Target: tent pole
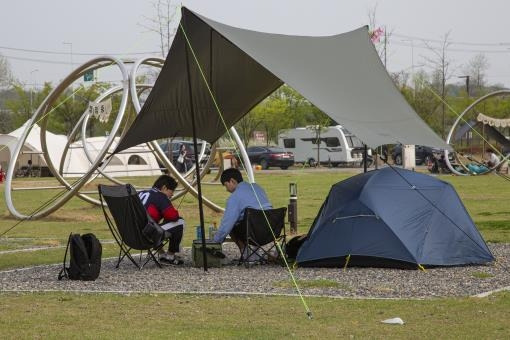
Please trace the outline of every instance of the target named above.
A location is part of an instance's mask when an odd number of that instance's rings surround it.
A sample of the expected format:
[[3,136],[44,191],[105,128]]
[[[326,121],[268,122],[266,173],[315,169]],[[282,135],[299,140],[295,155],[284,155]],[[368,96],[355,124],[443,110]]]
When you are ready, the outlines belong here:
[[[185,52],[186,56],[186,68],[187,72],[188,88],[190,103],[190,107],[192,126],[193,137],[193,141],[195,160],[195,167],[197,183],[197,188],[199,208],[201,235],[202,246],[203,264],[204,271],[208,270],[207,262],[204,219],[203,206],[201,188],[200,169],[199,165],[198,148],[197,140],[196,135],[196,128],[194,110],[192,94],[191,81],[189,59],[189,51],[188,53],[189,46],[186,44]],[[181,8],[184,27],[188,27],[186,26],[187,20]]]
[[368,153],[367,146],[368,145],[364,144],[363,161],[364,167],[363,165],[364,171],[365,174],[367,171],[367,163]]

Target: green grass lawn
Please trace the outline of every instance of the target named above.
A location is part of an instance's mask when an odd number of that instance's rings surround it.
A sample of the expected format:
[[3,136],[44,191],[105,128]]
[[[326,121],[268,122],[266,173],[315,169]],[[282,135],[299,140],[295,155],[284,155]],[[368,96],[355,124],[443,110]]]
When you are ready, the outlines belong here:
[[[510,292],[503,292],[484,299],[474,298],[423,300],[363,300],[312,298],[307,299],[314,316],[312,320],[308,320],[298,299],[286,297],[250,297],[153,294],[114,295],[110,294],[40,293],[0,293],[0,335],[3,339],[34,338],[97,338],[108,339],[112,338],[225,339],[282,339],[286,338],[315,339],[351,338],[405,339],[507,339],[510,333]],[[387,325],[379,321],[399,316],[404,321],[405,325]]]
[[[285,337],[310,338],[507,338],[510,333],[508,322],[510,318],[510,293],[506,292],[482,299],[468,298],[434,299],[423,301],[351,300],[308,298],[307,301],[315,316],[314,320],[307,320],[298,298],[290,297],[251,297],[137,294],[129,296],[105,294],[42,293],[25,294],[0,293],[0,338],[73,338],[127,338],[167,337],[172,338],[281,338]],[[112,240],[100,208],[74,197],[58,211],[41,220],[24,221],[0,239],[0,252],[35,247],[54,247],[49,249],[26,252],[0,253],[0,269],[17,268],[39,264],[58,263],[62,261],[65,243],[70,232],[82,233],[93,232],[103,241]],[[510,184],[495,175],[473,177],[439,176],[453,184],[486,241],[491,242],[510,242]],[[266,190],[275,207],[287,206],[289,182],[298,183],[298,198],[299,234],[307,232],[332,184],[353,175],[345,172],[256,172],[256,179]],[[15,207],[26,215],[40,206],[59,191],[17,191],[13,193]],[[195,231],[193,226],[199,223],[197,201],[189,194],[174,202],[187,221],[188,226],[182,244],[189,247]],[[3,185],[0,186],[0,234],[18,222],[10,216],[4,202]],[[228,194],[220,185],[204,185],[203,190],[205,196],[223,206]],[[205,208],[205,224],[221,221],[222,215]],[[40,179],[15,179],[14,186],[21,187],[37,186]],[[402,326],[380,324],[380,320],[399,316],[407,323]],[[150,187],[154,178],[129,178],[130,183]],[[105,242],[103,257],[114,256],[117,252],[115,245]],[[309,284],[325,287],[336,283],[318,280]],[[97,182],[85,188],[94,192]],[[44,179],[44,185],[52,185],[52,179]],[[205,178],[206,182],[213,178],[214,174]]]
[[[24,221],[4,236],[18,240],[0,240],[0,251],[38,245],[64,245],[70,232],[84,233],[93,232],[102,240],[113,239],[104,221],[101,209],[78,198],[73,198],[60,209],[44,219],[33,221]],[[494,175],[473,177],[439,176],[443,180],[453,183],[466,207],[487,242],[510,242],[510,183]],[[289,183],[296,182],[298,186],[298,233],[306,233],[310,227],[331,186],[335,183],[353,175],[353,173],[337,172],[283,172],[272,173],[256,172],[257,180],[266,190],[275,207],[287,206],[289,199]],[[13,191],[13,198],[16,209],[25,214],[29,214],[57,194],[58,190],[48,190],[44,191]],[[175,199],[174,204],[185,218],[188,226],[184,237],[183,246],[190,246],[194,235],[194,226],[199,224],[198,201],[188,193],[183,198]],[[204,184],[203,194],[214,202],[223,206],[228,194],[222,186]],[[0,217],[0,233],[14,225],[18,221],[10,217],[5,205],[2,185],[0,189],[0,207],[4,207]],[[204,207],[206,226],[214,222],[219,224],[222,215]],[[14,187],[29,187],[39,184],[37,179],[15,179]],[[146,177],[142,178],[130,178],[129,182],[142,186],[150,186],[154,179]],[[87,186],[86,190],[96,191],[97,182]],[[45,179],[43,185],[51,185],[54,180]],[[205,178],[205,182],[210,181],[215,175],[211,174]],[[0,257],[0,268],[4,268],[4,260]],[[91,196],[97,199],[97,194]]]

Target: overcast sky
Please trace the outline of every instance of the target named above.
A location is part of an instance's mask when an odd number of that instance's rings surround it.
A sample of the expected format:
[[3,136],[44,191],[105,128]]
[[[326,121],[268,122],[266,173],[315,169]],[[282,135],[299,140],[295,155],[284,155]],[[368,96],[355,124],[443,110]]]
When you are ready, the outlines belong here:
[[[386,27],[391,34],[388,50],[387,68],[391,71],[418,69],[424,64],[424,56],[431,53],[424,46],[424,39],[434,46],[434,41],[441,40],[449,31],[451,43],[448,54],[454,65],[451,82],[462,82],[456,76],[463,75],[462,66],[479,53],[484,53],[490,65],[486,75],[490,84],[500,83],[510,88],[510,38],[508,34],[510,7],[510,0],[464,0],[460,1],[430,0],[425,1],[403,0],[345,0],[341,1],[239,0],[192,1],[181,2],[208,17],[230,24],[256,30],[305,35],[323,35],[339,33],[369,24],[367,12],[376,8],[377,25]],[[51,81],[55,85],[71,71],[71,58],[75,67],[97,55],[103,54],[134,58],[141,56],[133,53],[147,52],[152,55],[159,50],[158,36],[141,26],[148,23],[146,17],[154,17],[155,12],[151,1],[129,0],[89,0],[85,1],[65,0],[2,0],[0,15],[0,53],[8,59],[14,76],[23,83],[30,84]]]

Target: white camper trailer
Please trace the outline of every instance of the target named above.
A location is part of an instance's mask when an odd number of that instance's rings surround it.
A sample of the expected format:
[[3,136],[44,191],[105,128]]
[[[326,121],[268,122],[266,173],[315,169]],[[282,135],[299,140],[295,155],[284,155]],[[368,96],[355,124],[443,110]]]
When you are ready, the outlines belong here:
[[[278,145],[288,151],[292,152],[296,163],[307,163],[313,167],[319,160],[321,164],[336,166],[343,165],[356,166],[362,164],[364,147],[363,143],[354,135],[340,125],[325,127],[319,131],[314,127],[302,127],[280,131],[278,138]],[[372,152],[368,149],[368,156]],[[371,156],[367,164],[370,165]]]

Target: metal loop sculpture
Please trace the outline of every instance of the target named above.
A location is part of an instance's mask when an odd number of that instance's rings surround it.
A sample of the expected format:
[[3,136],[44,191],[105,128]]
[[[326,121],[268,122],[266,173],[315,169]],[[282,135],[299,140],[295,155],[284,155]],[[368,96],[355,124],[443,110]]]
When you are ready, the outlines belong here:
[[[164,59],[154,57],[144,58],[135,62],[129,61],[122,61],[114,57],[103,56],[88,61],[71,72],[43,101],[31,118],[19,140],[13,153],[6,175],[5,198],[8,209],[13,216],[19,219],[36,219],[44,217],[54,212],[64,205],[70,198],[77,196],[85,201],[96,205],[100,204],[99,200],[91,197],[84,191],[80,191],[84,186],[92,181],[99,175],[115,184],[125,184],[119,180],[109,175],[105,169],[110,161],[110,155],[115,146],[116,137],[123,136],[129,127],[130,122],[125,116],[126,108],[130,97],[133,106],[137,115],[141,108],[139,97],[141,92],[152,88],[153,84],[136,84],[137,70],[143,65],[161,68],[164,63]],[[93,102],[99,103],[109,97],[121,92],[121,98],[116,117],[110,132],[99,152],[94,158],[88,147],[87,138],[87,127],[91,114],[86,110],[77,121],[64,148],[59,164],[53,164],[49,154],[49,149],[46,138],[48,119],[56,101],[72,84],[86,73],[116,64],[122,76],[121,85],[111,87],[102,93]],[[15,208],[12,197],[12,180],[15,173],[17,160],[32,128],[37,122],[41,128],[40,136],[42,156],[49,170],[61,185],[57,187],[43,187],[30,189],[60,189],[67,190],[48,203],[43,205],[30,214],[21,213]],[[197,198],[198,193],[195,187],[196,179],[192,178],[194,171],[194,166],[184,174],[180,173],[155,140],[146,144],[149,149],[168,172],[174,176],[181,185],[181,189],[174,195],[174,199],[182,196],[189,192]],[[64,177],[64,163],[72,143],[77,140],[77,135],[81,135],[81,143],[85,155],[89,162],[89,168],[85,170],[82,177],[72,183]],[[230,131],[239,149],[250,181],[254,182],[252,167],[242,142],[233,126]],[[211,147],[211,155],[201,170],[199,177],[203,178],[213,163],[216,150],[216,143]],[[214,211],[220,212],[224,209],[203,196],[203,202]],[[198,158],[199,162],[204,159],[207,143],[203,142]],[[126,68],[126,63],[132,63],[133,65],[129,74]]]
[[[477,99],[462,112],[457,118],[451,128],[447,137],[446,142],[451,145],[452,141],[452,137],[456,129],[461,122],[466,122],[465,116],[475,107],[479,104],[488,99],[494,97],[501,96],[510,95],[510,90],[498,90],[490,93]],[[448,167],[454,174],[462,176],[467,176],[472,175],[468,168],[461,160],[457,152],[454,154],[456,162],[459,164],[464,171],[460,171],[453,166],[450,161],[448,156],[449,154],[448,150],[445,150],[444,153],[445,157],[445,161]],[[477,175],[485,174],[491,172],[497,168],[498,168],[501,163],[506,161],[510,157],[510,153],[500,160],[500,162],[489,168],[485,171]]]

